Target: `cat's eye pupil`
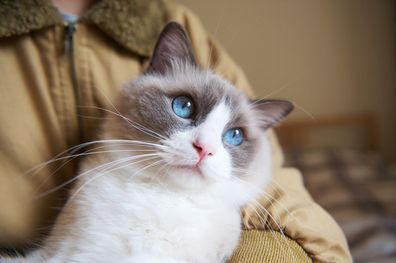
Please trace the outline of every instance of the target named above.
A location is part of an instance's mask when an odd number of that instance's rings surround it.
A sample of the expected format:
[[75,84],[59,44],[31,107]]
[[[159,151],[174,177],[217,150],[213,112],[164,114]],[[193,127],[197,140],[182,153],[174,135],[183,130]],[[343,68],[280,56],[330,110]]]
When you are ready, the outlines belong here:
[[179,96],[175,98],[174,98],[172,102],[172,108],[175,114],[180,117],[183,118],[188,119],[186,118],[191,118],[194,112],[194,104],[191,98],[190,98],[186,96]]
[[227,144],[235,146],[238,146],[242,144],[244,140],[244,135],[242,129],[238,128],[233,128],[226,131],[223,136],[223,141]]

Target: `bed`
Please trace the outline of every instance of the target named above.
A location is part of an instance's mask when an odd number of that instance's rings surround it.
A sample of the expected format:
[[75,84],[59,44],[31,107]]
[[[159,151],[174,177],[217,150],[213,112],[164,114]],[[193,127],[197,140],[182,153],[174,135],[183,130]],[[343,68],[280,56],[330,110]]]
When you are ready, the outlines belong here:
[[304,183],[314,199],[331,214],[344,230],[354,259],[355,263],[372,262],[380,263],[391,262],[396,262],[396,171],[395,167],[387,163],[378,152],[378,131],[375,116],[370,114],[358,114],[360,115],[325,117],[314,120],[290,121],[277,128],[278,135],[285,152],[285,166],[295,166],[302,171],[304,178]]

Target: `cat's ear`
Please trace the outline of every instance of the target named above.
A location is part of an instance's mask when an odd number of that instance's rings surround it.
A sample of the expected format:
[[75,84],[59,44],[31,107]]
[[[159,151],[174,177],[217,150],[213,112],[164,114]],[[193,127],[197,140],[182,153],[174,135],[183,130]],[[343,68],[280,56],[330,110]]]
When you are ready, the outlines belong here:
[[252,101],[253,107],[259,114],[258,119],[259,117],[260,124],[262,128],[267,129],[274,126],[287,116],[294,108],[293,103],[285,100],[256,100]]
[[184,30],[181,25],[175,22],[169,22],[165,27],[161,33],[155,47],[153,55],[147,72],[154,72],[162,74],[166,74],[170,70],[172,70],[172,60],[176,60],[189,63],[193,65],[196,65],[191,43],[187,34]]

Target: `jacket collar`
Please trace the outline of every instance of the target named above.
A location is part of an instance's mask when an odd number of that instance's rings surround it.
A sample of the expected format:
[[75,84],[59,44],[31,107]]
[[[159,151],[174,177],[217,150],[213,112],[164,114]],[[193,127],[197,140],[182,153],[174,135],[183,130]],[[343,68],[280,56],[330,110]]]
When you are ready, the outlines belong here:
[[[87,23],[95,25],[117,42],[129,50],[146,57],[150,56],[156,40],[162,28],[165,24],[165,8],[163,2],[159,0],[102,0],[97,3],[88,10],[80,19],[80,23]],[[25,34],[29,32],[58,24],[64,23],[58,11],[49,0],[0,0],[0,38]]]

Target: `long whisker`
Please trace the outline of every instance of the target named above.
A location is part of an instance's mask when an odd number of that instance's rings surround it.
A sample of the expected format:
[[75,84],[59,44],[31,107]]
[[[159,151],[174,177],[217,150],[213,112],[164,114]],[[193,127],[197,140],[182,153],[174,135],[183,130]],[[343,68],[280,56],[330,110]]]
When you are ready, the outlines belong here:
[[[264,211],[275,225],[276,225],[277,229],[281,234],[285,241],[286,241],[285,244],[287,244],[288,249],[291,255],[295,257],[295,255],[292,251],[289,244],[288,243],[282,226],[277,221],[269,211],[256,200],[252,198],[251,202],[253,202],[257,208],[261,209],[261,211]],[[235,176],[232,176],[232,178],[240,182],[245,184],[249,187],[251,187],[257,189],[258,189],[258,187]],[[269,222],[267,223],[264,222],[265,225],[270,227],[273,231],[273,229],[270,223]],[[258,211],[254,208],[253,208],[255,212],[259,217],[259,221],[262,217],[256,212]],[[251,197],[249,196],[245,194],[246,196]],[[259,191],[262,192],[264,191]]]
[[[133,122],[136,126],[137,125],[143,129],[150,132],[151,133],[155,134],[159,139],[165,139],[165,137],[149,129],[138,123],[134,122],[128,118],[121,114],[121,113],[114,104],[111,100],[111,99],[106,96],[106,95],[102,90],[98,89],[97,89],[108,102],[115,111],[116,112],[110,112],[117,115],[127,121],[132,126],[135,128],[137,128],[132,124]],[[95,107],[98,109],[106,110],[105,108]],[[152,136],[154,137],[153,134]]]
[[[254,190],[259,190],[260,193],[262,193],[265,191],[259,189],[257,186],[255,186],[252,184],[235,176],[233,176],[231,177],[235,180],[237,180],[242,183],[243,183],[249,187],[254,188]],[[267,213],[269,217],[273,220],[280,230],[281,228],[281,227],[277,222],[277,221],[273,216],[273,215],[268,212],[264,207],[262,207]],[[253,203],[254,202],[261,205],[260,203],[253,199]],[[269,201],[272,203],[270,199]],[[278,211],[277,214],[279,214]]]
[[161,171],[164,169],[166,169],[165,173],[169,172],[170,166],[167,162],[163,162],[165,163],[158,169],[157,174],[159,176],[155,176],[151,177],[150,182],[150,183],[154,183],[153,182],[155,179],[157,184],[158,182],[165,190],[167,187],[164,183],[164,182],[159,179],[163,178],[159,175],[161,175]]
[[[100,146],[89,150],[86,152],[76,154],[72,154],[67,156],[60,157],[60,158],[53,159],[49,162],[54,162],[64,160],[71,158],[79,157],[92,155],[105,153],[109,153],[128,152],[153,152],[157,151],[154,149],[128,150],[130,149],[113,150],[93,151],[91,150],[93,150],[106,147],[108,146]],[[123,146],[121,145],[116,145],[119,146]]]
[[288,88],[293,84],[297,82],[297,79],[293,81],[290,81],[286,83],[279,88],[275,90],[274,90],[267,94],[262,98],[264,100],[274,96],[276,94],[282,91],[287,88]]
[[[235,180],[236,179],[240,180],[245,183],[249,186],[256,189],[259,192],[260,196],[266,198],[274,207],[275,211],[278,215],[279,217],[280,213],[276,208],[271,201],[272,200],[277,204],[283,209],[285,210],[287,217],[285,221],[287,222],[290,218],[301,224],[306,228],[314,233],[319,233],[319,231],[314,229],[307,226],[305,222],[301,221],[299,218],[295,217],[291,211],[281,202],[278,199],[274,198],[267,193],[262,189],[240,178],[233,176]],[[281,185],[273,178],[272,177],[271,182],[281,189],[284,193],[285,191]],[[275,193],[282,194],[278,189],[274,189]],[[273,185],[269,183],[268,187],[273,187]],[[248,173],[247,169],[245,172]],[[267,199],[270,198],[271,200]]]
[[112,161],[98,166],[94,168],[84,172],[61,184],[37,196],[36,196],[35,200],[39,199],[47,195],[59,190],[69,184],[73,182],[79,178],[92,172],[99,169],[104,168],[107,166],[115,165],[119,163],[127,162],[140,158],[152,156],[156,156],[157,158],[157,154],[143,154],[145,155],[131,156]]
[[[214,39],[215,38],[217,34],[224,17],[225,11],[224,13],[225,7],[225,1],[223,0],[221,10],[220,16],[219,14],[218,18],[213,35]],[[206,68],[210,68],[211,66],[212,59],[213,53],[213,44],[209,43],[209,52],[208,59],[207,63]]]
[[[270,221],[264,219],[258,212],[255,207],[259,208],[259,209],[267,215],[276,226],[278,232],[279,231],[280,232],[285,241],[286,241],[286,237],[282,226],[280,222],[278,223],[274,216],[252,196],[247,194],[248,193],[241,193],[250,199],[250,202],[255,204],[255,206],[250,205],[253,210],[258,217],[259,221],[272,230],[270,231],[274,231],[273,227],[271,225]],[[231,178],[248,186],[249,187],[253,188],[255,191],[260,190],[257,192],[263,192],[262,189],[261,189],[254,185],[231,174]],[[291,249],[289,243],[285,242],[287,245],[291,255],[295,256]],[[280,241],[276,239],[278,243]],[[233,169],[236,170],[238,169]]]
[[[281,240],[276,236],[274,232],[277,232],[271,225],[263,216],[263,211],[267,213],[267,212],[262,209],[261,208],[260,212],[256,209],[257,207],[251,204],[248,204],[248,206],[251,210],[252,209],[259,219],[260,222],[265,225],[273,236],[276,242],[281,246]],[[285,236],[286,235],[282,234],[282,237],[285,238]]]
[[144,167],[133,173],[134,176],[151,167],[158,165],[159,163],[163,163],[164,161],[161,159]]
[[269,211],[261,205],[258,201],[254,200],[253,201],[257,207],[265,211],[266,213],[271,219],[275,224],[277,227],[277,229],[281,234],[289,251],[290,255],[296,257],[295,253],[293,253],[289,243],[288,244],[287,239],[283,229],[285,229],[280,226],[280,224],[276,222],[276,221]]
[[253,210],[258,217],[260,222],[264,224],[267,227],[272,230],[273,230],[272,226],[268,223],[266,219],[265,219],[263,214],[264,214],[262,210],[258,211],[256,207],[255,205],[254,207],[254,205],[250,203],[246,206],[249,208]]
[[[259,195],[258,198],[263,197],[267,200],[274,209],[275,211],[274,216],[276,215],[278,218],[279,220],[281,215],[278,209],[273,203],[273,201],[280,203],[280,202],[267,193],[265,190],[260,188],[255,185],[244,180],[238,177],[234,176],[232,177],[237,180],[238,180],[243,183],[247,184],[249,187],[254,188]],[[244,174],[246,174],[250,171],[245,170],[238,168],[240,169],[234,169],[235,171],[239,171],[243,173]],[[290,213],[287,209],[287,212],[288,217]]]
[[[248,182],[242,179],[235,176],[232,177],[246,184],[248,184],[249,187],[255,188],[259,194],[259,197],[263,197],[270,202],[271,206],[273,206],[277,215],[280,216],[280,213],[274,205],[273,202],[274,201],[281,206],[281,208],[285,209],[287,216],[291,215],[291,213],[286,206],[285,206],[279,201],[275,198],[274,198],[270,195],[263,189],[260,188],[255,185]],[[280,193],[278,189],[274,189],[275,193],[280,195],[283,193]],[[248,173],[248,171],[246,170],[244,171],[241,169],[238,170],[241,171],[244,173]],[[276,183],[273,178],[271,178],[271,182]],[[271,187],[271,184],[270,184],[266,186],[268,187],[266,188]]]
[[81,114],[77,114],[77,116],[82,118],[96,120],[100,120],[100,121],[112,119],[108,117],[101,117],[86,115]]
[[[142,141],[130,140],[112,139],[114,140],[96,140],[80,144],[69,148],[58,154],[51,159],[47,161],[34,166],[24,173],[23,172],[22,176],[33,175],[37,174],[38,172],[46,166],[59,160],[66,159],[83,148],[95,144],[112,144],[116,146],[120,146],[131,145],[131,146],[136,145],[143,147],[152,147],[162,149],[167,149],[167,146],[159,144],[151,143]],[[64,155],[70,151],[71,155]],[[100,146],[97,148],[108,147],[106,146]]]
[[[267,195],[265,196],[264,196],[271,204],[272,206],[272,200],[275,200],[262,189],[242,179],[232,175],[232,177],[233,179],[238,181],[246,185],[251,188],[252,188],[260,193],[260,195],[265,194]],[[268,215],[271,216],[274,222],[276,222],[275,218],[272,217],[272,215]],[[267,196],[269,196],[272,198],[267,198]],[[279,214],[276,210],[276,212],[278,215],[279,217]],[[253,200],[256,202],[258,201]]]
[[52,176],[69,163],[75,159],[79,157],[92,155],[101,154],[113,153],[126,152],[156,152],[156,150],[155,149],[127,150],[128,149],[120,150],[114,150],[94,151],[95,150],[106,147],[108,146],[99,146],[82,153],[65,156],[48,161],[47,164],[50,164],[59,161],[64,161],[61,165],[56,168],[51,174],[47,175],[44,179],[36,189],[37,192],[48,180]]
[[97,175],[93,177],[88,180],[77,189],[70,197],[66,205],[65,206],[69,204],[77,195],[80,191],[90,183],[95,180],[102,176],[107,175],[114,171],[122,169],[130,165],[134,165],[138,163],[148,161],[159,157],[154,157],[152,158],[147,158],[133,163],[129,163],[120,167],[117,167],[110,170],[106,170],[97,174]]
[[121,118],[127,122],[134,128],[148,135],[161,140],[162,139],[166,139],[164,136],[156,132],[151,130],[144,126],[122,115],[119,111],[115,112],[111,110],[95,106],[82,106],[80,107],[87,108],[92,108],[101,110],[105,112],[113,114]]
[[315,116],[310,112],[301,106],[294,102],[293,101],[294,106],[300,110],[309,117],[313,120],[316,120]]

